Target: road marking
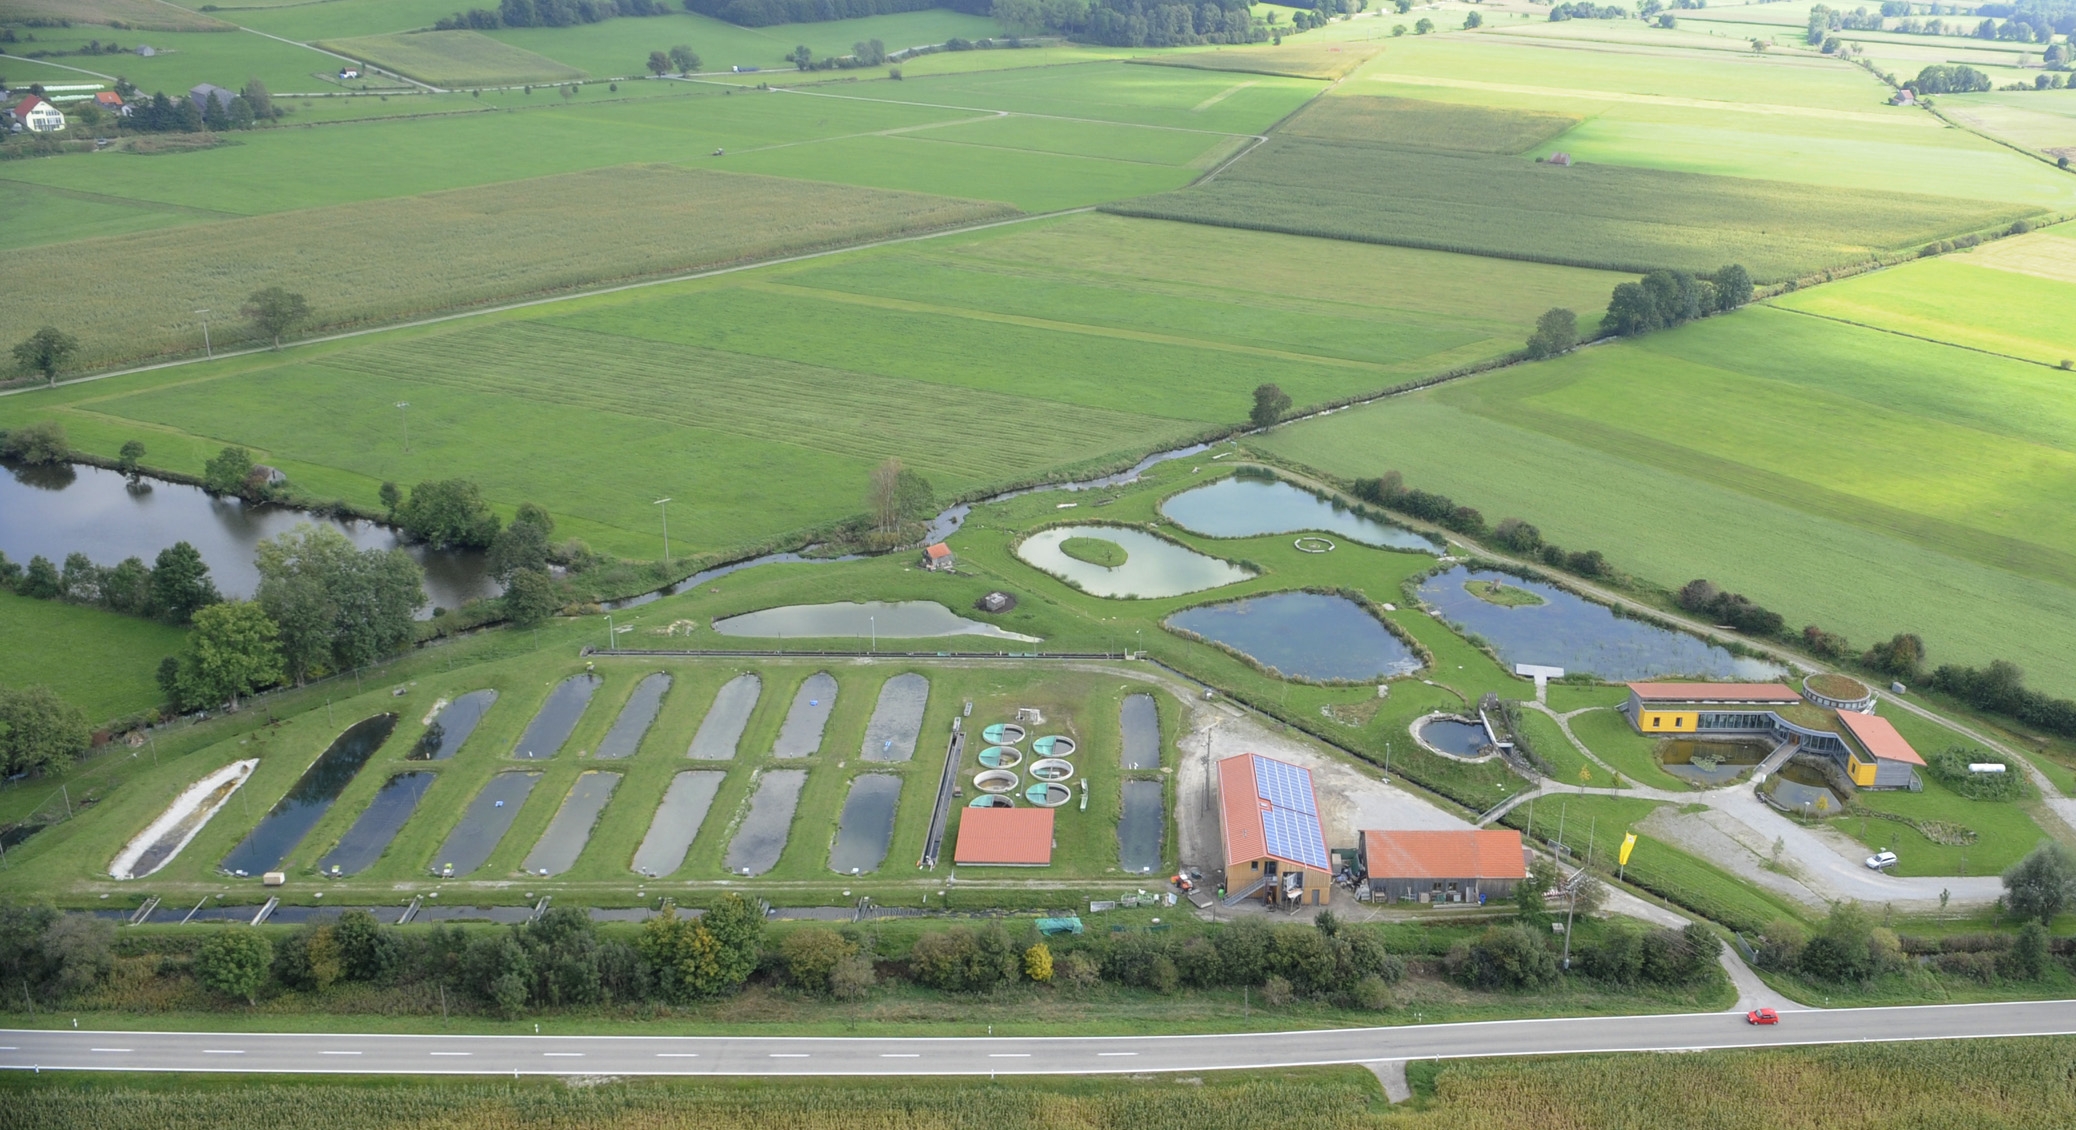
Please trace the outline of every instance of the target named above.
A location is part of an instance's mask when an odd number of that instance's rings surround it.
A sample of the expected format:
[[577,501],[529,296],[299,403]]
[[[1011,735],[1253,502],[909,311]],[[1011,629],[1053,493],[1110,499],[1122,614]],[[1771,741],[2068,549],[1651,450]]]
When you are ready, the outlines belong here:
[[658,1058],[699,1058],[697,1053],[656,1053]]
[[882,1053],[880,1058],[919,1058],[919,1053]]
[[204,1049],[204,1054],[245,1054],[244,1050],[210,1049]]
[[133,1050],[129,1048],[106,1048],[96,1047],[90,1049],[90,1051],[100,1053],[128,1053]]
[[770,1053],[769,1058],[808,1058],[810,1053]]
[[547,1057],[581,1057],[586,1053],[554,1052],[544,1052],[543,1055]]
[[331,1051],[320,1051],[320,1055],[344,1055],[353,1056],[363,1054],[359,1051]]
[[468,1056],[472,1054],[468,1052],[442,1051],[435,1051],[428,1054],[432,1056]]
[[1031,1053],[989,1053],[989,1058],[1029,1058]]
[[1112,1052],[1102,1052],[1096,1053],[1100,1056],[1135,1056],[1140,1053],[1127,1051],[1114,1051]]

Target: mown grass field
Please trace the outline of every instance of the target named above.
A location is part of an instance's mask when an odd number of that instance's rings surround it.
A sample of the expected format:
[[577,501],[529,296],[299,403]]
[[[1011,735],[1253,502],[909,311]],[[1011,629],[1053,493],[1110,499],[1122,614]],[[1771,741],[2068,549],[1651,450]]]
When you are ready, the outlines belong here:
[[[208,82],[238,91],[251,79],[258,78],[272,91],[284,94],[335,89],[335,84],[318,76],[335,74],[342,62],[318,50],[232,29],[170,31],[77,24],[70,28],[37,28],[35,45],[21,44],[20,50],[78,50],[93,40],[118,43],[129,50],[121,54],[78,55],[53,58],[50,62],[104,75],[127,77],[147,96],[159,90],[178,98],[196,84]],[[82,83],[94,81],[90,75],[69,71],[61,77],[34,76],[47,83]],[[133,53],[137,44],[151,44],[159,53],[147,58]],[[169,4],[151,4],[153,8],[179,16],[192,15]],[[370,86],[399,86],[395,79],[372,77]],[[9,58],[9,78],[15,78],[15,59]]]
[[[1923,634],[1933,663],[2013,658],[2035,684],[2063,695],[2076,689],[2070,637],[2058,629],[2076,609],[2076,541],[2055,499],[2064,495],[2075,438],[2057,370],[1777,311],[1757,309],[1649,338],[1595,349],[1284,429],[1260,442],[1279,456],[1352,477],[1398,467],[1409,481],[1496,515],[1522,515],[1558,543],[1599,548],[1626,570],[1670,588],[1706,576],[1784,614],[1792,624],[1816,623],[1863,642],[1910,630]],[[1476,462],[1459,459],[1466,443],[1484,453]]]
[[15,688],[39,684],[48,685],[96,723],[149,710],[162,700],[154,678],[161,659],[180,650],[186,631],[157,622],[54,601],[32,599],[0,591],[0,634],[7,642],[0,650],[0,686]]
[[133,27],[154,31],[175,30],[228,30],[228,25],[212,16],[149,0],[5,0],[0,5],[0,20],[11,23],[31,19],[58,20],[62,19],[106,25],[119,21]]
[[492,38],[478,31],[458,30],[353,37],[322,41],[319,45],[337,53],[369,61],[401,75],[437,86],[497,85],[568,82],[589,77],[585,71]]
[[1140,58],[1134,62],[1201,69],[1329,80],[1342,78],[1374,56],[1382,48],[1375,44],[1345,44],[1338,42],[1316,42],[1309,38],[1287,44],[1234,46]]

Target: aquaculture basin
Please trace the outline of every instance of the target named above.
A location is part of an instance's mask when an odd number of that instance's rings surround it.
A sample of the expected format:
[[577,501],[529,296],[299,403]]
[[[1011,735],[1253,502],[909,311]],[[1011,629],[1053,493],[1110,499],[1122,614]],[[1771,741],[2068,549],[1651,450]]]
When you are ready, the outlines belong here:
[[375,797],[333,849],[318,861],[320,873],[346,876],[355,874],[376,863],[413,812],[427,789],[439,775],[425,770],[395,774],[380,787]]
[[601,741],[594,755],[600,759],[620,759],[633,755],[657,716],[664,696],[672,685],[672,675],[658,671],[643,678],[623,707],[607,734]]
[[473,872],[488,859],[512,824],[528,795],[541,778],[542,773],[520,771],[495,773],[470,803],[461,820],[450,833],[431,865],[433,873],[461,877]]
[[687,850],[696,837],[726,773],[718,770],[697,770],[677,773],[667,790],[644,839],[633,858],[632,868],[636,873],[653,878],[665,877],[681,867]]
[[967,808],[1014,808],[1014,799],[1007,795],[982,795],[975,798],[968,803]]
[[1065,781],[1073,777],[1074,769],[1070,762],[1056,758],[1048,758],[1035,761],[1027,770],[1033,778],[1040,781]]
[[1162,513],[1177,524],[1196,533],[1217,537],[1246,537],[1312,531],[1333,533],[1370,546],[1436,553],[1435,544],[1411,531],[1368,517],[1284,481],[1231,477],[1174,495],[1161,504]]
[[761,775],[747,811],[726,854],[725,865],[733,875],[762,874],[777,863],[787,842],[790,827],[807,774],[804,770],[773,770]]
[[148,876],[174,858],[227,802],[232,794],[242,786],[259,763],[258,759],[246,759],[234,762],[210,773],[183,791],[166,809],[127,844],[110,865],[110,875],[119,880]]
[[861,744],[861,757],[869,761],[904,762],[913,758],[930,689],[929,680],[923,675],[911,672],[893,676],[883,685]]
[[569,677],[556,686],[532,720],[514,748],[513,757],[521,759],[543,759],[555,756],[572,733],[590,700],[603,680],[595,674],[585,673]]
[[498,690],[483,689],[466,693],[456,698],[438,713],[427,726],[409,757],[414,760],[444,760],[454,756],[470,737],[488,709],[497,700]]
[[1160,765],[1160,744],[1158,712],[1152,696],[1147,694],[1133,694],[1125,698],[1119,710],[1122,734],[1122,767],[1126,769],[1157,769]]
[[277,868],[290,852],[329,809],[357,773],[394,730],[398,717],[392,713],[367,718],[344,731],[315,761],[242,842],[227,855],[219,866],[225,871],[240,875],[258,875]]
[[992,746],[982,750],[976,757],[983,766],[990,768],[1008,769],[1019,765],[1023,756],[1022,751],[1010,746]]
[[875,872],[884,861],[890,845],[902,782],[900,777],[890,774],[863,774],[853,781],[841,814],[839,826],[830,854],[829,867],[840,874]]
[[1490,743],[1490,738],[1483,724],[1442,718],[1429,720],[1418,729],[1419,737],[1430,746],[1443,752],[1463,757],[1477,757],[1482,748]]
[[731,760],[736,754],[740,739],[761,694],[761,678],[755,674],[743,674],[732,679],[721,688],[701,724],[687,752],[687,757],[705,760]]
[[1009,632],[986,623],[961,617],[940,603],[925,601],[881,602],[875,601],[783,606],[715,620],[715,632],[726,636],[777,639],[900,639],[957,636],[978,636],[1035,643],[1037,638]]
[[1840,814],[1844,807],[1841,798],[1831,790],[1825,776],[1817,770],[1791,762],[1769,776],[1764,788],[1776,804],[1789,811],[1820,817]]
[[1073,790],[1066,785],[1056,782],[1039,782],[1031,785],[1025,792],[1025,798],[1032,803],[1042,807],[1055,808],[1066,804],[1073,798]]
[[[1662,766],[1669,774],[1706,786],[1717,786],[1729,783],[1762,762],[1773,747],[1761,742],[1707,741],[1685,738],[1663,740],[1655,751]],[[1695,763],[1696,757],[1717,762],[1714,768]]]
[[1034,741],[1033,750],[1036,755],[1042,757],[1070,757],[1078,747],[1072,738],[1062,735],[1049,735],[1039,737]]
[[1000,745],[1020,743],[1027,735],[1027,731],[1020,725],[1013,723],[993,723],[983,729],[983,739],[992,744]]
[[[1024,539],[1014,549],[1018,557],[1034,567],[1068,581],[1089,594],[1100,597],[1169,597],[1244,581],[1255,575],[1252,571],[1140,530],[1108,526],[1069,526],[1041,530]],[[1070,557],[1059,548],[1068,538],[1085,537],[1115,542],[1128,553],[1124,564],[1111,568]]]
[[1122,783],[1122,813],[1117,830],[1121,865],[1127,872],[1146,873],[1162,866],[1162,844],[1165,828],[1163,805],[1164,792],[1162,782],[1153,780],[1129,780]]
[[826,672],[819,672],[806,679],[792,702],[772,752],[776,757],[804,757],[817,753],[838,691],[837,681]]
[[1185,609],[1170,616],[1165,623],[1233,649],[1285,676],[1321,680],[1364,680],[1416,672],[1422,664],[1406,645],[1360,604],[1337,595],[1292,591]]
[[1019,778],[1017,774],[1006,769],[989,769],[975,775],[972,781],[976,788],[989,793],[1007,793],[1016,789],[1019,783]]
[[580,774],[554,817],[522,865],[529,874],[553,876],[568,870],[574,865],[591,835],[597,820],[622,777],[617,772],[587,771]]

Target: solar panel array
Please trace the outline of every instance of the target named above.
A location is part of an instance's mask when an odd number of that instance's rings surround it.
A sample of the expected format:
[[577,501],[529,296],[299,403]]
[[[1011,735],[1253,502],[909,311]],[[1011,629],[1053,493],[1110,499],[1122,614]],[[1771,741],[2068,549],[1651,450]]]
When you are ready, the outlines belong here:
[[1309,774],[1301,768],[1256,755],[1252,758],[1257,794],[1271,806],[1261,814],[1267,852],[1278,857],[1323,869],[1330,866]]

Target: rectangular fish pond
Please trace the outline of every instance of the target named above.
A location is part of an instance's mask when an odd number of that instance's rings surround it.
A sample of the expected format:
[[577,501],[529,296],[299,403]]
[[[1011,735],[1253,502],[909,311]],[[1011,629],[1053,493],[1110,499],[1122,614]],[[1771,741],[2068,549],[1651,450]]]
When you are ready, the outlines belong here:
[[773,770],[761,774],[747,810],[726,853],[725,866],[734,875],[755,875],[767,871],[777,863],[784,849],[806,775],[805,770]]
[[396,774],[383,784],[372,801],[332,850],[318,861],[320,873],[343,876],[353,875],[374,864],[413,812],[422,797],[438,775],[428,771],[414,771]]
[[317,823],[395,728],[398,718],[394,713],[374,716],[350,727],[325,750],[244,840],[225,857],[219,867],[235,876],[257,875],[277,868],[288,854]]
[[451,877],[464,876],[479,868],[490,856],[515,820],[521,806],[543,775],[538,772],[501,772],[494,775],[470,803],[461,820],[451,832],[432,863],[433,873]]
[[111,877],[121,880],[143,877],[153,873],[174,858],[227,803],[231,795],[242,786],[259,763],[258,759],[243,759],[217,769],[181,792],[166,809],[126,845],[110,865]]
[[1122,814],[1118,825],[1119,859],[1124,871],[1137,874],[1147,874],[1162,867],[1162,846],[1165,828],[1164,787],[1162,782],[1153,780],[1128,780],[1122,783]]
[[1236,650],[1282,676],[1313,680],[1366,680],[1415,672],[1422,664],[1406,644],[1359,604],[1337,595],[1293,591],[1261,595],[1227,603],[1198,606],[1176,612],[1165,621],[1166,626],[1183,629]]
[[585,673],[569,677],[556,686],[530,723],[514,748],[512,756],[521,759],[543,759],[555,756],[573,732],[591,699],[603,680],[595,674]]
[[414,760],[443,760],[453,757],[466,742],[499,694],[494,688],[464,693],[438,712],[429,723],[410,756]]
[[832,870],[842,874],[875,872],[884,861],[890,845],[902,783],[901,778],[890,773],[863,774],[854,779],[842,811],[838,830],[831,850],[829,865]]
[[743,674],[732,679],[721,688],[703,720],[685,755],[693,759],[724,760],[735,758],[742,735],[761,694],[761,678],[755,674]]
[[875,601],[783,606],[720,619],[713,626],[720,635],[772,639],[898,639],[973,636],[1032,642],[1037,638],[1011,633],[990,624],[961,617],[940,603],[925,601],[879,602]]
[[1184,528],[1206,536],[1235,538],[1275,534],[1313,532],[1330,533],[1368,546],[1436,553],[1436,545],[1420,534],[1364,515],[1282,480],[1234,476],[1174,495],[1160,504],[1161,513]]
[[838,689],[838,682],[826,672],[819,672],[806,679],[793,700],[772,751],[776,757],[806,757],[819,752],[825,728],[833,709]]
[[681,771],[673,779],[632,862],[632,869],[638,874],[653,878],[667,876],[682,866],[687,851],[698,833],[726,774],[719,770]]
[[924,675],[911,672],[893,676],[883,686],[861,745],[861,757],[868,761],[903,762],[913,759],[930,690],[929,681]]
[[672,685],[672,675],[657,671],[643,678],[622,709],[608,733],[601,741],[594,755],[600,759],[622,759],[635,753],[660,710],[663,698]]
[[1150,694],[1131,694],[1124,699],[1120,709],[1120,716],[1123,744],[1122,767],[1127,770],[1151,770],[1160,768],[1161,755],[1158,710]]
[[522,865],[528,873],[543,876],[559,874],[573,867],[590,837],[599,817],[621,779],[621,774],[615,772],[587,771],[579,775],[556,814]]

